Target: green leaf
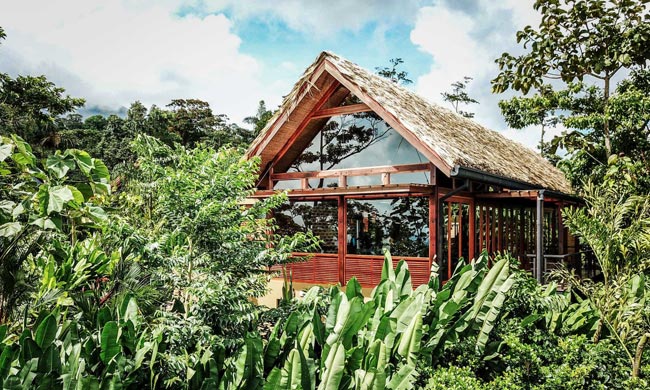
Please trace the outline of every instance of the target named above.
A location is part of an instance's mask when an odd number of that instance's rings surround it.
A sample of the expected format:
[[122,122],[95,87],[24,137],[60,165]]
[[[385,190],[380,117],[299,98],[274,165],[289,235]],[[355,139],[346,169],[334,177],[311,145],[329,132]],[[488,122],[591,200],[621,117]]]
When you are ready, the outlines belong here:
[[363,299],[362,290],[361,286],[357,280],[356,277],[352,277],[348,282],[346,286],[345,285],[346,291],[346,295],[348,299],[349,300],[355,297],[359,297]]
[[13,145],[11,144],[4,144],[0,145],[0,162],[6,161],[5,160],[9,157],[10,157],[13,151]]
[[139,311],[138,306],[135,299],[129,292],[124,298],[120,307],[120,320],[123,324],[131,319],[136,328],[139,323]]
[[409,325],[401,336],[401,338],[397,349],[397,353],[404,358],[406,358],[408,363],[414,365],[416,365],[417,355],[420,350],[420,344],[422,337],[422,318],[420,314],[416,314],[412,319]]
[[396,390],[409,390],[414,388],[415,382],[417,376],[417,372],[415,368],[412,364],[405,364],[400,367],[397,371],[390,379],[386,387],[387,389]]
[[14,358],[14,352],[12,348],[8,346],[6,346],[2,349],[2,353],[0,355],[0,379],[5,378],[7,375],[11,367],[11,364]]
[[71,190],[65,186],[55,186],[47,188],[47,207],[46,211],[48,215],[54,212],[60,212],[63,210],[65,203],[74,200],[74,197]]
[[101,337],[101,345],[100,358],[104,364],[108,364],[117,354],[121,352],[121,347],[118,342],[118,324],[114,321],[108,321],[104,326],[102,330]]
[[59,372],[61,369],[61,363],[58,349],[55,344],[50,344],[39,359],[38,366],[38,371],[41,373],[46,373]]
[[57,330],[57,325],[56,320],[53,315],[50,314],[42,320],[36,331],[35,340],[37,344],[41,349],[45,349],[52,343],[56,336]]
[[68,152],[72,155],[81,171],[86,175],[90,175],[91,170],[94,168],[93,160],[90,156],[86,151],[75,149],[73,149]]
[[97,159],[93,159],[93,169],[91,172],[91,179],[95,182],[100,183],[98,182],[105,183],[110,180],[110,172],[106,166],[101,160]]
[[14,236],[19,233],[22,229],[22,225],[18,222],[10,222],[0,225],[0,237],[5,237],[9,238]]
[[322,375],[321,382],[318,388],[320,390],[338,390],[342,378],[344,373],[345,365],[345,347],[340,343],[335,343],[331,348],[324,365],[324,371]]
[[57,230],[59,229],[53,221],[49,218],[42,217],[35,220],[30,223],[32,225],[40,227],[40,228],[45,230],[46,229]]
[[85,199],[81,191],[79,191],[76,187],[71,185],[67,185],[67,188],[71,191],[73,198],[74,202],[78,205],[82,205],[84,203]]
[[60,179],[64,177],[70,169],[74,169],[75,165],[74,159],[70,156],[66,155],[62,155],[58,152],[54,155],[48,156],[45,165],[48,171],[54,174],[56,178]]

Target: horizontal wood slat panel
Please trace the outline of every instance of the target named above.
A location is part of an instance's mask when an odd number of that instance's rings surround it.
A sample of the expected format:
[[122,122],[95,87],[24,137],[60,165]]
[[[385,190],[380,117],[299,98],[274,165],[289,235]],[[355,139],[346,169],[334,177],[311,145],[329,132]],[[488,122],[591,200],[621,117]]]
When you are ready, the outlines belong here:
[[[307,283],[338,284],[338,271],[337,256],[328,254],[317,254],[305,261],[287,264],[287,271],[291,270],[294,281]],[[345,262],[345,280],[346,284],[354,275],[363,287],[374,287],[380,282],[382,269],[384,260],[382,256],[348,255]],[[429,264],[427,258],[406,258],[414,288],[429,281]],[[395,268],[401,258],[394,258],[393,268]],[[281,266],[273,266],[272,270],[281,272]]]
[[[286,264],[287,271],[292,273],[293,281],[299,282],[312,283],[334,284],[338,283],[338,269],[337,256],[335,255],[327,256],[329,255],[315,255],[306,261]],[[281,266],[273,266],[272,270],[277,271],[281,271]]]
[[[361,285],[365,287],[374,287],[381,281],[381,273],[384,261],[382,256],[360,256],[348,255],[345,264],[345,272],[346,282],[355,275]],[[427,283],[429,279],[429,263],[427,258],[409,258],[405,260],[411,274],[412,282],[414,287]],[[396,257],[392,260],[394,269],[402,258]]]

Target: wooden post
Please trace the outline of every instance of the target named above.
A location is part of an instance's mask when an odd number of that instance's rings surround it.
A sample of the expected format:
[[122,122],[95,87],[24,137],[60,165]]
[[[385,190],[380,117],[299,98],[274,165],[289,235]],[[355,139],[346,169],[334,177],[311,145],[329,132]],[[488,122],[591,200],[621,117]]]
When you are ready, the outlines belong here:
[[452,221],[451,223],[452,217],[452,202],[448,200],[447,205],[448,216],[447,229],[447,235],[446,233],[447,241],[447,269],[448,279],[451,279],[452,273],[451,265],[452,261],[451,262],[452,255],[451,242],[452,238],[451,235]]
[[430,185],[438,186],[437,185],[437,170],[435,165],[431,164],[430,165]]
[[436,253],[437,231],[437,227],[438,209],[437,211],[438,188],[436,187],[434,191],[433,195],[429,196],[429,270],[431,270],[432,265]]
[[338,235],[338,278],[341,285],[345,285],[345,260],[347,249],[347,206],[345,198],[342,196],[338,196],[338,228],[339,226]]
[[559,202],[557,207],[558,223],[558,244],[559,254],[564,254],[568,253],[566,245],[566,231],[563,223],[562,214],[563,202]]
[[544,196],[544,190],[540,190],[538,193],[536,205],[537,216],[536,243],[536,262],[535,275],[538,282],[542,283],[543,269],[544,253],[543,230],[544,226],[543,222]]
[[475,246],[476,236],[475,232],[476,218],[475,214],[476,212],[475,200],[470,201],[469,210],[469,252],[468,250],[469,259],[475,259]]
[[381,177],[382,179],[382,185],[390,185],[390,173],[382,173]]
[[339,175],[338,180],[338,185],[343,188],[347,187],[347,176],[343,175]]

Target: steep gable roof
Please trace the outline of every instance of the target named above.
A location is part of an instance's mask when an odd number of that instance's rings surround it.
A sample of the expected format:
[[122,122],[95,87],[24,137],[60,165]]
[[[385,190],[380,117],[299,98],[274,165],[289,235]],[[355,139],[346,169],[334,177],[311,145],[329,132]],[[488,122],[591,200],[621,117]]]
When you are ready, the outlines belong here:
[[447,109],[427,101],[418,95],[399,85],[364,69],[353,63],[329,52],[323,52],[305,72],[289,94],[285,98],[281,107],[258,137],[253,142],[248,151],[248,156],[261,156],[263,168],[270,163],[300,127],[301,122],[320,104],[319,99],[331,83],[339,82],[371,108],[448,176],[460,168],[467,168],[529,184],[533,187],[545,188],[571,194],[572,189],[562,172],[538,154],[526,147]]

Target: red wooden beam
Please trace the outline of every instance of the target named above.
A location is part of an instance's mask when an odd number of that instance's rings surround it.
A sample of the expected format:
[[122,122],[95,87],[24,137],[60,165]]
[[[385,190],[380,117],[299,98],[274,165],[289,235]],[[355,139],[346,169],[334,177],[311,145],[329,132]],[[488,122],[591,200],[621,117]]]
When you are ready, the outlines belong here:
[[356,104],[344,106],[334,107],[323,109],[317,111],[311,115],[311,119],[326,118],[339,115],[353,114],[358,113],[372,111],[372,109],[367,105],[363,103],[359,103],[361,104]]
[[319,110],[330,98],[341,84],[334,80],[325,91],[316,104],[312,109],[309,114],[304,117],[302,121],[288,140],[272,161],[270,166],[273,167],[287,152],[291,146],[302,133],[305,128],[309,123],[311,119],[311,115],[315,112]]
[[324,171],[287,172],[283,173],[274,173],[272,177],[273,181],[282,180],[294,180],[306,178],[331,178],[343,176],[360,176],[375,175],[389,173],[405,173],[429,171],[431,165],[427,163],[419,163],[417,164],[411,164],[391,165],[370,167],[341,169],[335,169]]

